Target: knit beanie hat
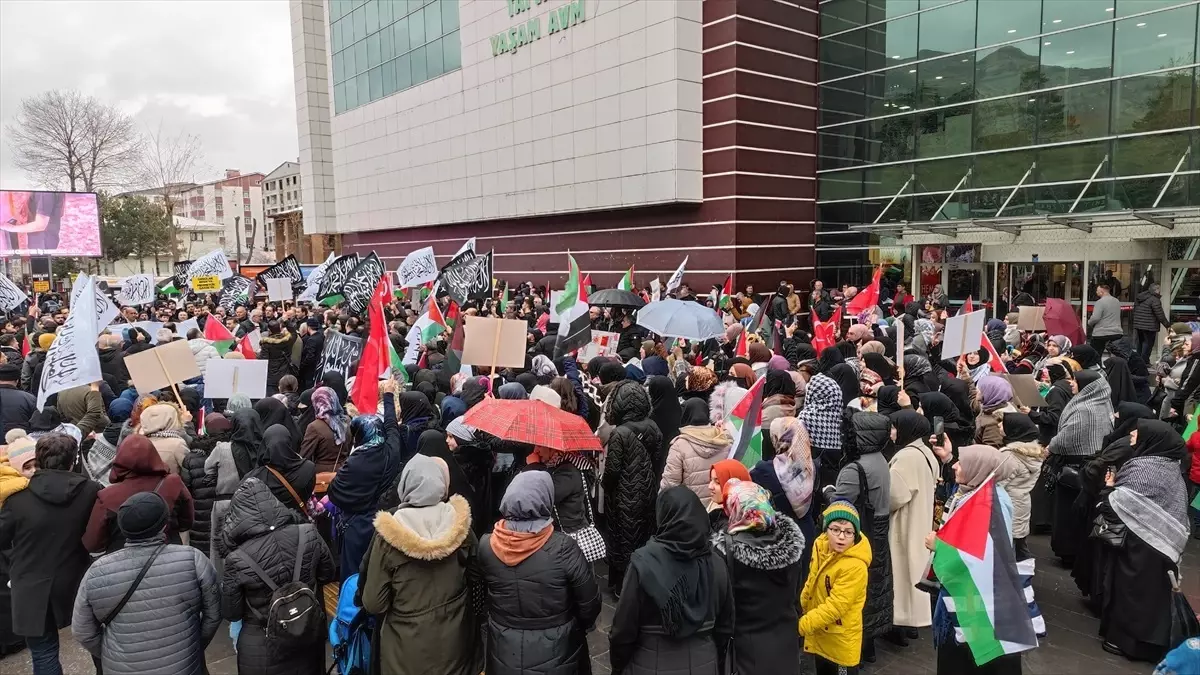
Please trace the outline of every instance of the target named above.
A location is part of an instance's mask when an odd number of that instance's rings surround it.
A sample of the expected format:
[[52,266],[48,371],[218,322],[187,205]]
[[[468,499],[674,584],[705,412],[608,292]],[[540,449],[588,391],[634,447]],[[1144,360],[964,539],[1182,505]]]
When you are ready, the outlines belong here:
[[1177,335],[1190,335],[1192,331],[1190,327],[1187,323],[1177,322],[1170,325],[1170,330]]
[[48,350],[56,338],[56,334],[52,333],[42,333],[38,338],[38,344],[41,349]]
[[35,459],[36,442],[27,436],[16,439],[7,445],[8,465],[21,472],[26,463]]
[[109,405],[108,416],[111,422],[120,423],[125,422],[131,416],[133,407],[133,402],[125,398],[117,398]]
[[131,496],[119,507],[117,517],[117,524],[128,540],[141,540],[151,538],[162,532],[168,521],[168,506],[161,496],[152,492],[140,492]]
[[857,536],[861,531],[861,526],[858,512],[849,501],[839,500],[832,503],[823,513],[823,530],[827,529],[832,522],[839,520],[843,520],[849,522],[853,527]]

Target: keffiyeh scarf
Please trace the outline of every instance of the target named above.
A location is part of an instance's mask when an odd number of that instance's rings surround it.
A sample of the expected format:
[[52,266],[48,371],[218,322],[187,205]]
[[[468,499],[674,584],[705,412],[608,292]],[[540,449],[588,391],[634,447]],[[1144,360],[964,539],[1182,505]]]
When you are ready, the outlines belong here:
[[805,428],[814,447],[829,450],[841,450],[841,413],[843,406],[841,388],[836,381],[823,374],[817,374],[807,384],[804,407],[797,416]]
[[1110,398],[1110,387],[1106,380],[1100,379],[1088,385],[1069,401],[1062,412],[1057,435],[1052,439],[1048,449],[1051,454],[1067,456],[1093,456],[1103,448],[1104,437],[1112,430],[1112,418],[1113,410]]
[[1188,539],[1187,494],[1180,471],[1180,462],[1168,458],[1152,456],[1131,458],[1117,471],[1115,487],[1109,497],[1109,502],[1114,511],[1137,536],[1176,564],[1180,559]]

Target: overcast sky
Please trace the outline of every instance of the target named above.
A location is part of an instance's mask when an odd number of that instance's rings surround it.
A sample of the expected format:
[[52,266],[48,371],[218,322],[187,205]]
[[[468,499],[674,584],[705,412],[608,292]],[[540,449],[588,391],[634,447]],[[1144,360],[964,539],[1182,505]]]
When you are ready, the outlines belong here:
[[[129,112],[144,129],[155,129],[161,123],[166,132],[186,131],[201,137],[205,157],[197,183],[215,179],[227,168],[268,173],[284,160],[295,161],[298,153],[288,0],[81,0],[0,0],[0,128],[10,122],[23,98],[51,89],[77,89]],[[0,188],[33,188],[28,178],[14,167],[8,137],[0,135]]]

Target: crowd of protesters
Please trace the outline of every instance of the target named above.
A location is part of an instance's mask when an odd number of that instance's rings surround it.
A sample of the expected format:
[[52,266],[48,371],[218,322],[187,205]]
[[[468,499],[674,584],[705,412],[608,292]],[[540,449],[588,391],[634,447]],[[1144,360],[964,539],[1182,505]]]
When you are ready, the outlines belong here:
[[[59,675],[59,630],[67,627],[92,656],[98,673],[205,673],[204,648],[228,621],[241,674],[325,672],[327,655],[322,639],[284,649],[270,619],[278,601],[354,580],[350,599],[372,618],[369,672],[454,674],[591,673],[589,639],[607,592],[617,603],[607,647],[613,673],[786,675],[811,662],[817,673],[855,674],[876,660],[875,641],[933,640],[939,673],[1022,673],[1021,652],[976,665],[948,592],[926,579],[937,530],[976,489],[994,480],[1010,538],[994,561],[1026,585],[1029,618],[1040,636],[1047,630],[1029,585],[1035,569],[1027,537],[1044,532],[1100,623],[1103,650],[1154,663],[1178,645],[1173,580],[1189,535],[1200,538],[1200,512],[1188,513],[1189,495],[1200,489],[1200,438],[1181,436],[1200,385],[1200,334],[1190,324],[1170,324],[1165,345],[1146,360],[1162,306],[1137,312],[1139,346],[1109,329],[1103,309],[1087,343],[1018,328],[1015,313],[987,321],[987,347],[944,360],[942,338],[950,315],[939,293],[919,302],[897,285],[864,312],[837,325],[833,344],[814,346],[813,322],[842,316],[856,289],[827,289],[818,281],[801,293],[787,283],[762,295],[749,286],[725,302],[682,286],[672,296],[713,306],[726,320],[724,337],[691,343],[650,334],[628,309],[591,307],[592,328],[620,334],[616,355],[581,361],[558,352],[546,290],[526,283],[461,312],[526,320],[529,353],[524,368],[450,370],[449,333],[417,346],[420,362],[381,383],[378,410],[357,410],[349,399],[353,381],[321,367],[325,342],[333,332],[368,337],[367,320],[330,307],[260,301],[231,312],[191,295],[128,308],[96,340],[104,379],[35,402],[47,353],[69,311],[53,296],[5,320],[0,336],[0,419],[6,442],[0,477],[0,648],[9,654],[28,646],[36,675]],[[211,358],[247,358],[241,350],[221,355],[203,335],[208,321],[220,321],[237,338],[260,331],[258,358],[268,361],[268,397],[211,399],[202,376],[162,391],[136,391],[123,359],[163,342],[186,340],[201,371]],[[464,423],[464,414],[492,398],[535,400],[581,417],[602,441],[603,452],[564,451],[503,440]],[[740,431],[729,415],[762,379],[762,458],[750,466],[728,457]],[[400,298],[385,307],[389,338],[399,355],[419,314]],[[1024,406],[1001,373],[1035,375],[1045,405]],[[594,526],[604,535],[603,567],[599,567],[578,535]],[[141,320],[164,324],[156,336],[130,325]],[[179,336],[176,325],[192,318],[199,326]]]

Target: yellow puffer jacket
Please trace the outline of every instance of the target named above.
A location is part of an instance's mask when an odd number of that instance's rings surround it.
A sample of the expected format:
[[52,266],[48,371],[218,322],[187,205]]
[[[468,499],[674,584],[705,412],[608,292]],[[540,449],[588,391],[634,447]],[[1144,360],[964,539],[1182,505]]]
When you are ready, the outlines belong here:
[[5,500],[12,495],[26,488],[29,484],[29,480],[14,468],[6,464],[0,465],[0,506],[2,506]]
[[827,535],[823,533],[816,540],[809,574],[800,598],[804,614],[799,621],[799,634],[805,638],[804,650],[841,666],[855,666],[860,662],[862,634],[862,612],[866,597],[868,570],[872,557],[871,547],[866,537],[860,537],[859,541],[842,554],[835,553],[830,547]]

